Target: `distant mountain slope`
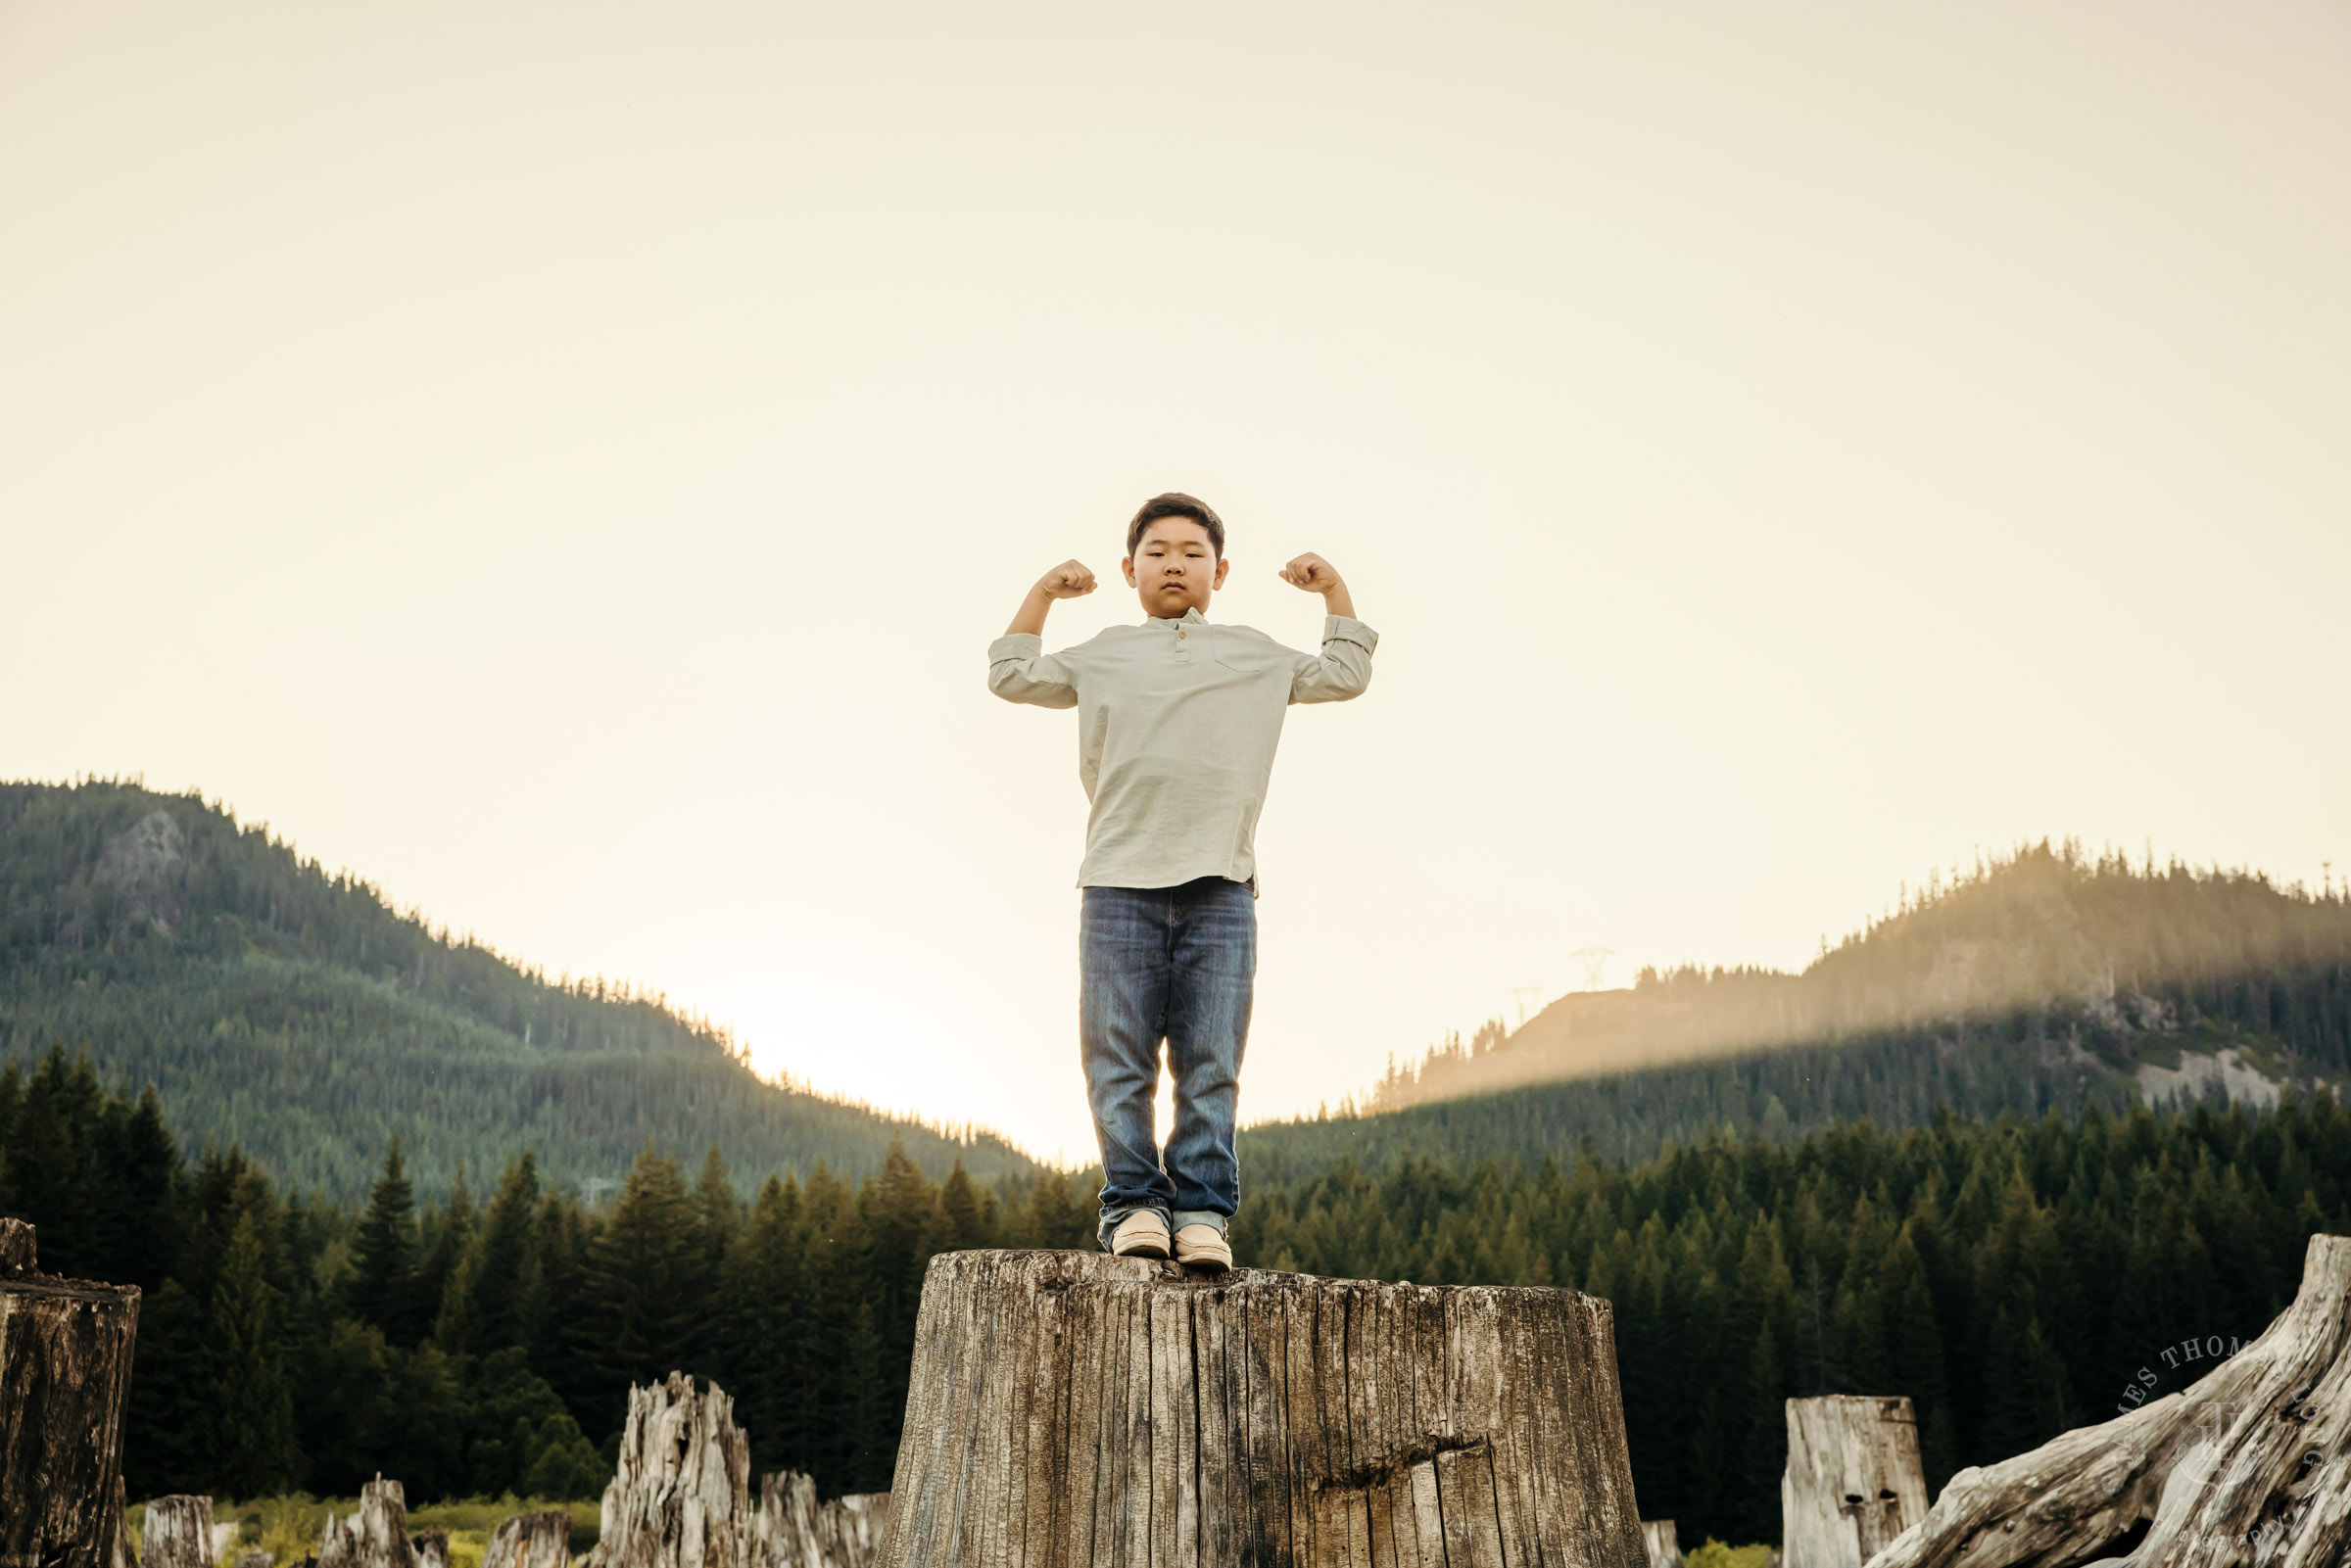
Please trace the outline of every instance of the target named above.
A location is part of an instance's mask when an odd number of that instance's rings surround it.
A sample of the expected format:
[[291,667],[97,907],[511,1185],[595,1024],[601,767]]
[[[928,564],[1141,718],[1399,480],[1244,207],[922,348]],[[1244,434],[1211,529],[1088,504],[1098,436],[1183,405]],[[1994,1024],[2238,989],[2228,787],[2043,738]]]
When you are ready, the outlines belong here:
[[558,1183],[619,1179],[647,1140],[693,1159],[715,1143],[741,1183],[776,1169],[876,1170],[894,1137],[935,1175],[960,1157],[978,1178],[1035,1170],[1028,1157],[992,1134],[957,1141],[922,1125],[758,1079],[719,1033],[650,999],[594,984],[565,988],[387,908],[371,885],[328,873],[216,806],[114,783],[70,786],[0,783],[0,1061],[24,1061],[54,1044],[89,1052],[105,1073],[157,1083],[183,1141],[238,1143],[286,1180],[348,1200],[362,1194],[395,1131],[423,1189],[445,1188],[460,1162],[486,1177],[526,1145]]
[[1754,970],[1647,972],[1630,990],[1568,995],[1511,1034],[1491,1029],[1389,1074],[1364,1114],[1263,1125],[1244,1134],[1244,1160],[1270,1177],[1313,1172],[1344,1159],[1378,1167],[1415,1150],[1451,1160],[1568,1158],[1585,1145],[1609,1158],[1644,1159],[1669,1139],[1689,1143],[1714,1127],[1787,1136],[1865,1116],[1884,1126],[1919,1125],[1941,1109],[1970,1117],[2222,1094],[2258,1103],[2351,1078],[2351,899],[2279,888],[2258,876],[2133,867],[2041,845],[1946,888],[1936,886],[1796,974]]

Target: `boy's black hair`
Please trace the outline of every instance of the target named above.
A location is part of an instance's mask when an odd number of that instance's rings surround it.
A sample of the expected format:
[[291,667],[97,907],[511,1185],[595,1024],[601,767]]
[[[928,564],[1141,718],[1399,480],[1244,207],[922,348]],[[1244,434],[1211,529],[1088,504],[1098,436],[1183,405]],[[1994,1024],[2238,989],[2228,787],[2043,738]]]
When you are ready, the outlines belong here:
[[1128,558],[1132,559],[1149,523],[1171,517],[1184,517],[1197,522],[1208,534],[1215,558],[1221,560],[1225,536],[1223,524],[1215,512],[1203,502],[1183,493],[1165,493],[1146,501],[1136,513],[1128,526],[1126,551]]

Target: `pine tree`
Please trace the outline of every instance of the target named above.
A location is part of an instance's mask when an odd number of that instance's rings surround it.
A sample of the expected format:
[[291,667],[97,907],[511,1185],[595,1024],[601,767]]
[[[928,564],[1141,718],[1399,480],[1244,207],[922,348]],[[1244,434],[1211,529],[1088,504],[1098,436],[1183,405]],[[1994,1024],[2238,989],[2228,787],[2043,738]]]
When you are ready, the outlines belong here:
[[213,1363],[206,1425],[212,1435],[209,1449],[212,1490],[237,1497],[256,1497],[289,1490],[299,1464],[290,1389],[284,1361],[278,1296],[265,1277],[264,1214],[250,1212],[239,1223],[224,1258],[208,1313]]
[[412,1186],[406,1175],[400,1139],[394,1134],[383,1171],[371,1192],[368,1206],[359,1224],[354,1244],[354,1268],[346,1296],[352,1315],[377,1327],[393,1345],[414,1344],[421,1331],[419,1304],[416,1297],[417,1239]]

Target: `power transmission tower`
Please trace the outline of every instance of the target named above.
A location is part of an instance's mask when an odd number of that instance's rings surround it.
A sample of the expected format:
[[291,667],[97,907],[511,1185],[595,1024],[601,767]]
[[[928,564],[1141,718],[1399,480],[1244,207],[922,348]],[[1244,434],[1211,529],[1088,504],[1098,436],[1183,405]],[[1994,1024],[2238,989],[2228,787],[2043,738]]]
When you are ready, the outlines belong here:
[[1512,993],[1516,1002],[1518,1026],[1523,1027],[1529,1015],[1529,997],[1534,998],[1538,1006],[1546,989],[1543,985],[1515,987]]
[[1597,945],[1580,948],[1568,956],[1582,964],[1584,971],[1584,989],[1590,991],[1602,990],[1606,960],[1615,955],[1612,949]]

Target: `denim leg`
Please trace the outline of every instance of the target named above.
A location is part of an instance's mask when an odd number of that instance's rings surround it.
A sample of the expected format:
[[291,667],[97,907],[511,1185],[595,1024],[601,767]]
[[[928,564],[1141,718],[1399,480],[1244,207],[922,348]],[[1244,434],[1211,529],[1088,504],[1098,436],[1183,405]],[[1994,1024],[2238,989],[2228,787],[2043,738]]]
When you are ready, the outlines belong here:
[[1080,924],[1081,1005],[1080,1012],[1081,1060],[1106,1180],[1101,1192],[1098,1234],[1106,1251],[1109,1234],[1128,1213],[1146,1207],[1170,1213],[1175,1192],[1161,1165],[1153,1104],[1160,1068],[1170,984],[1170,889],[1084,888]]
[[1237,1085],[1251,1013],[1256,953],[1255,894],[1246,884],[1209,878],[1177,891],[1167,1016],[1168,1054],[1174,1084],[1174,1121],[1164,1163],[1172,1186],[1176,1224],[1207,1222],[1222,1232],[1238,1206],[1239,1183],[1235,1143]]

